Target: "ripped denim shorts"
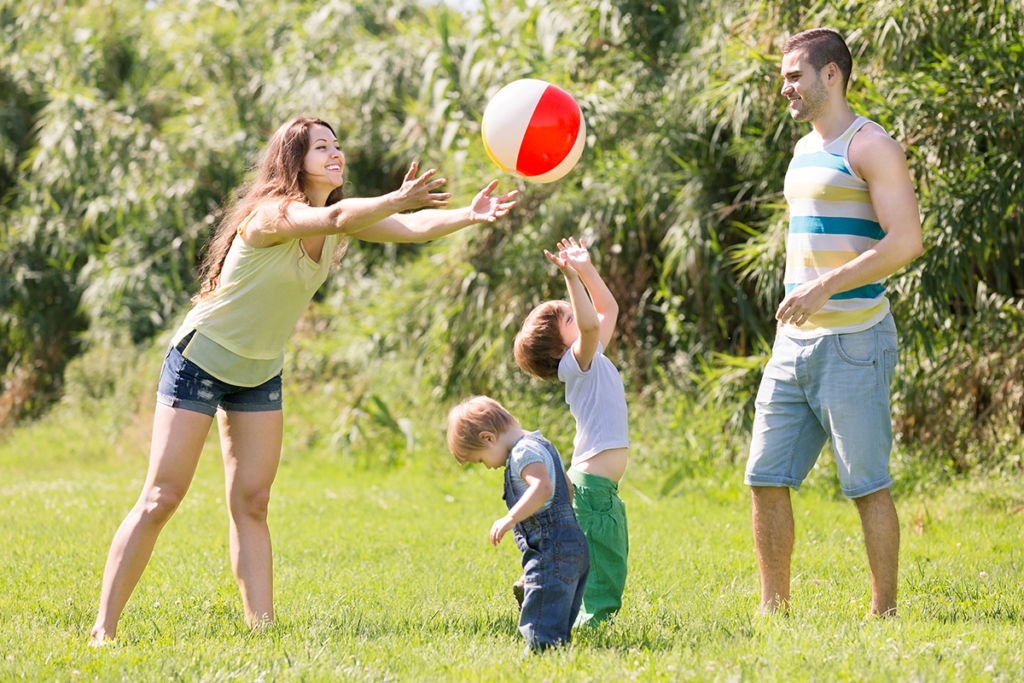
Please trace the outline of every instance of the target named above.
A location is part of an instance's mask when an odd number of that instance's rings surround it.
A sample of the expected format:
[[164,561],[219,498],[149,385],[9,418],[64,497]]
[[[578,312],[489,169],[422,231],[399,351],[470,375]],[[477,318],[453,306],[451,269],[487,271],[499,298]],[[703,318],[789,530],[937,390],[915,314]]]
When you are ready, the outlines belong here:
[[256,412],[282,410],[282,378],[281,373],[256,387],[241,387],[219,380],[182,355],[182,351],[191,338],[190,334],[175,347],[169,348],[162,367],[158,386],[157,401],[162,404],[214,416],[218,407],[226,411]]

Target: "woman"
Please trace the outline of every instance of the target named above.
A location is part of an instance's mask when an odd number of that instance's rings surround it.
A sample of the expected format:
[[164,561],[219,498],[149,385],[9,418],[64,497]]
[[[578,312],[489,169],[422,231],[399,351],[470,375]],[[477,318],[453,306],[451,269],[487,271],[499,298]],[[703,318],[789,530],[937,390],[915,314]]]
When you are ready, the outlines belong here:
[[119,617],[149,560],[158,535],[183,498],[193,478],[204,443],[216,414],[223,453],[230,526],[231,563],[241,593],[247,625],[254,626],[273,620],[271,540],[267,520],[270,491],[279,464],[283,430],[281,375],[285,342],[314,293],[326,279],[334,249],[345,235],[372,242],[421,242],[446,235],[478,222],[492,222],[510,211],[516,191],[492,198],[497,180],[485,187],[466,208],[454,210],[428,210],[404,214],[408,210],[447,205],[450,194],[435,192],[446,180],[431,180],[433,169],[419,176],[414,162],[399,189],[377,198],[343,199],[341,195],[345,159],[332,128],[320,119],[296,118],[283,125],[272,137],[253,182],[244,187],[211,242],[202,267],[203,282],[193,308],[173,338],[161,372],[148,471],[140,498],[116,531],[105,566],[98,615],[90,636],[92,645],[101,645],[114,638]]

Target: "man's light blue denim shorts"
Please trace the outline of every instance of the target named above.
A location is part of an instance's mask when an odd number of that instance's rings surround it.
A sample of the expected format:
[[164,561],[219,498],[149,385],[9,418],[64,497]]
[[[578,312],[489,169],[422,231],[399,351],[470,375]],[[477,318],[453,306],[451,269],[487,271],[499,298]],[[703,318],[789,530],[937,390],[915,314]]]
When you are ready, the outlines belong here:
[[847,334],[834,334],[808,340],[795,339],[779,333],[774,343],[772,357],[766,367],[757,396],[751,446],[745,474],[746,485],[799,488],[816,461],[826,440],[831,438],[842,491],[848,498],[858,498],[892,486],[888,466],[893,439],[889,394],[898,352],[898,336],[892,315],[888,316],[866,331]]

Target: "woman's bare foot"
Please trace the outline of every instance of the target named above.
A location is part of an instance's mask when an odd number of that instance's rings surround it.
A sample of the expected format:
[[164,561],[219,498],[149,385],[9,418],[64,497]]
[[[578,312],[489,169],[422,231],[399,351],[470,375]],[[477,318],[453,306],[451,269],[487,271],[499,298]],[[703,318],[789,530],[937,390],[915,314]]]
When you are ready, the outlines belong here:
[[104,647],[113,644],[114,638],[107,635],[105,629],[95,626],[92,630],[90,636],[89,646],[95,648]]
[[274,620],[264,614],[263,616],[255,619],[247,620],[250,635],[253,635],[266,632],[272,629],[274,625]]

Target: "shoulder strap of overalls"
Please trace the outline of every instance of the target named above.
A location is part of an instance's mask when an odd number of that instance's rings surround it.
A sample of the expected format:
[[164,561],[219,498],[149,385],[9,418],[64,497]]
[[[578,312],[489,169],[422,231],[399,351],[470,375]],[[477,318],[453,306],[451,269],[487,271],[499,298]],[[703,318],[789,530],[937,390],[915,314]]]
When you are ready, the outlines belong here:
[[569,503],[570,499],[565,478],[564,467],[559,456],[557,451],[551,443],[542,437],[527,433],[523,438],[528,438],[542,446],[548,458],[552,460],[554,465],[555,479],[552,483],[553,487],[552,499],[551,506],[564,503]]

